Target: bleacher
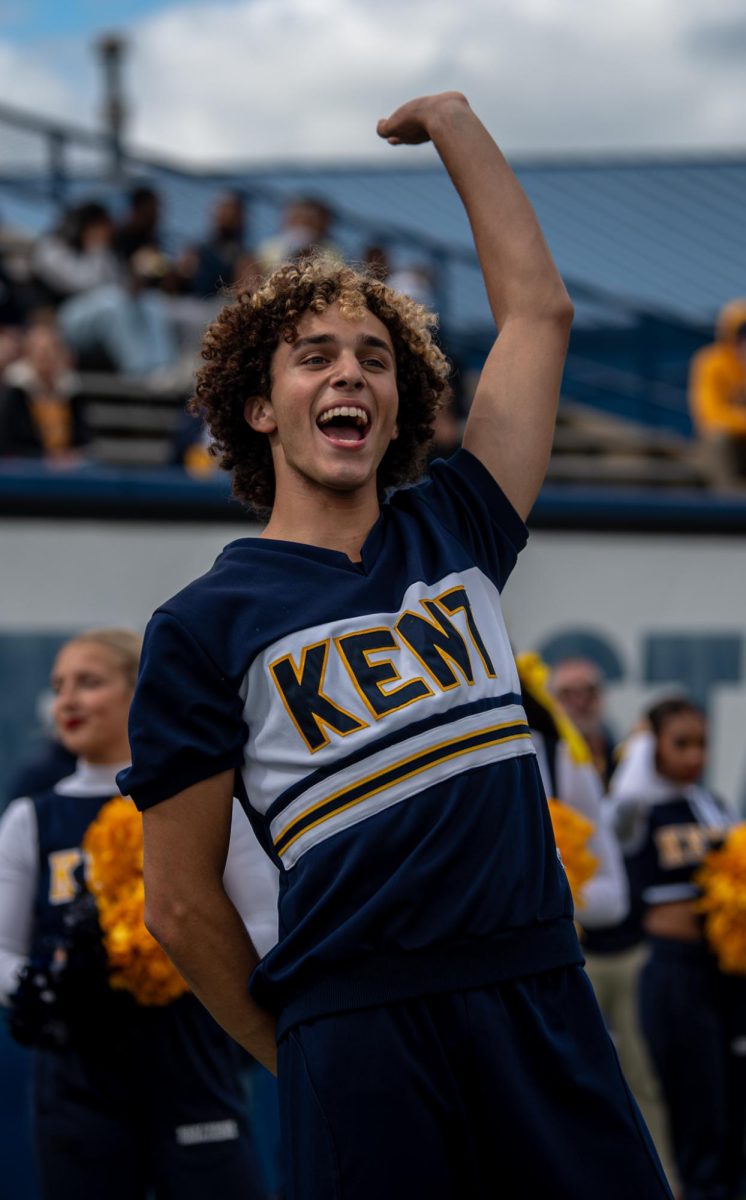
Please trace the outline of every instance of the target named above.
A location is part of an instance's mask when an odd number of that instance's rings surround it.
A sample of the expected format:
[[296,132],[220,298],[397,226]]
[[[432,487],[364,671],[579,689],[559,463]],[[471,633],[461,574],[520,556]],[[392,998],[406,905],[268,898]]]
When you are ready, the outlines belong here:
[[[746,290],[746,242],[742,236],[742,197],[746,188],[746,157],[516,162],[516,170],[535,207],[577,309],[563,385],[563,399],[549,481],[555,485],[703,488],[709,484],[708,469],[692,440],[686,401],[686,373],[691,354],[708,339],[720,303]],[[313,194],[325,199],[334,212],[334,241],[354,260],[370,243],[382,244],[398,263],[425,262],[432,275],[444,342],[457,364],[466,398],[493,336],[489,311],[464,212],[440,165],[375,167],[357,165],[300,167],[269,165],[206,172],[128,152],[113,161],[107,137],[0,107],[0,126],[9,136],[14,164],[7,149],[0,181],[0,210],[4,223],[36,234],[52,226],[60,207],[94,196],[113,205],[134,180],[147,180],[163,194],[168,252],[200,237],[212,197],[227,187],[238,189],[248,201],[253,244],[275,233],[281,205],[295,194]],[[88,375],[80,383],[93,438],[89,452],[93,463],[122,469],[167,466],[186,393],[184,387],[157,389],[107,376]]]

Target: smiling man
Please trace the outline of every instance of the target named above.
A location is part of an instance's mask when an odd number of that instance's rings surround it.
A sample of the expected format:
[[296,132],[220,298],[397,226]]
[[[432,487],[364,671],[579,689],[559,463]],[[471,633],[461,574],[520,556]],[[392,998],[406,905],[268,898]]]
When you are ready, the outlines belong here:
[[[500,607],[500,592],[527,537],[524,521],[544,478],[572,309],[530,206],[499,150],[460,93],[410,101],[377,128],[391,144],[433,141],[466,206],[499,335],[483,370],[460,451],[418,483],[435,415],[447,389],[448,366],[432,338],[433,319],[413,301],[335,261],[312,259],[286,266],[224,309],[207,334],[195,400],[241,500],[269,516],[263,536],[232,542],[209,572],[159,609],[149,627],[131,726],[134,765],[121,781],[144,811],[148,922],[205,1004],[235,1038],[271,1069],[278,1068],[289,1200],[452,1200],[509,1195],[648,1200],[671,1196],[621,1074],[582,968],[567,882],[559,862]],[[221,884],[234,792],[280,873],[280,941],[260,962]]]

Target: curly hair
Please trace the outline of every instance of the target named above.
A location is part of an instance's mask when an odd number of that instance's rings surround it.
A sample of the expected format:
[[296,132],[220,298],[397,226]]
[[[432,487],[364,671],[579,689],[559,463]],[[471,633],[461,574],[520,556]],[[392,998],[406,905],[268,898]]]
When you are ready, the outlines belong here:
[[450,365],[432,338],[437,318],[413,300],[392,290],[368,271],[354,269],[325,254],[278,267],[254,290],[240,290],[232,303],[227,304],[206,331],[201,353],[205,363],[197,373],[196,390],[188,406],[192,413],[203,417],[211,434],[212,450],[223,468],[233,472],[233,495],[257,513],[267,516],[275,500],[275,477],[268,436],[252,429],[244,418],[244,405],[249,396],[271,396],[270,369],[273,355],[282,338],[291,345],[297,337],[298,324],[306,312],[323,313],[328,306],[338,302],[341,314],[348,319],[360,319],[367,309],[386,325],[393,343],[399,399],[399,437],[389,445],[377,472],[378,492],[416,480],[421,475],[436,413],[447,395]]

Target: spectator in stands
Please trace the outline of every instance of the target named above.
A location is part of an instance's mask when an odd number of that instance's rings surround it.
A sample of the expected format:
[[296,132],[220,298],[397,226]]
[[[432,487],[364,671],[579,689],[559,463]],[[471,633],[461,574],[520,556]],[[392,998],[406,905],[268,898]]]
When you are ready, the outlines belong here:
[[90,291],[67,302],[60,310],[59,319],[64,334],[77,356],[81,369],[109,370],[126,375],[145,377],[174,366],[179,356],[168,299],[160,292],[159,285],[169,265],[157,250],[144,246],[129,259],[125,278]]
[[692,360],[689,379],[689,401],[692,418],[698,433],[710,448],[712,468],[716,484],[743,486],[746,481],[746,299],[737,299],[726,305],[718,318],[715,342],[699,351]]
[[160,228],[161,204],[159,195],[153,187],[141,184],[131,190],[128,197],[129,211],[116,229],[114,243],[116,252],[126,264],[136,252],[142,248],[159,249],[161,244]]
[[321,249],[338,256],[338,250],[328,238],[332,215],[330,208],[322,201],[313,197],[303,197],[290,202],[283,211],[280,234],[260,244],[257,257],[262,272],[273,270],[282,263],[302,257]]
[[33,248],[31,264],[36,306],[57,305],[69,297],[115,280],[118,274],[118,265],[113,249],[113,224],[107,209],[97,202],[88,202],[70,209],[54,231],[41,237]]
[[606,786],[614,769],[614,752],[615,740],[604,718],[603,678],[598,666],[588,659],[579,657],[565,659],[554,665],[550,681],[550,690],[563,706],[591,749],[595,765]]
[[79,461],[81,451],[88,440],[81,404],[76,395],[76,378],[73,372],[70,353],[54,323],[45,321],[34,325],[25,333],[21,356],[7,368],[4,377],[4,392],[0,401],[0,456],[44,458],[59,464],[71,464]]
[[429,310],[435,309],[435,295],[433,274],[428,265],[421,262],[411,262],[392,271],[387,282],[391,288],[409,296],[414,300]]
[[191,289],[198,297],[212,297],[221,289],[234,283],[239,265],[245,273],[248,266],[246,240],[246,214],[243,196],[238,191],[227,191],[219,196],[214,205],[211,227],[206,238],[194,248],[191,275]]

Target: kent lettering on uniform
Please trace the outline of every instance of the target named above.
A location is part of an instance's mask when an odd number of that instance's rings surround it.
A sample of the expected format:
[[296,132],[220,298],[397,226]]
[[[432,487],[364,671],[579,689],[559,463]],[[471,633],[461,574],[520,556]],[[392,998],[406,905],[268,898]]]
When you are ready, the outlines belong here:
[[[568,886],[557,854],[499,597],[527,536],[524,524],[547,469],[572,308],[529,203],[497,146],[459,92],[411,100],[377,127],[391,145],[432,141],[467,209],[498,334],[477,387],[461,450],[422,479],[424,456],[450,370],[433,337],[434,319],[415,302],[335,260],[301,258],[226,306],[206,334],[195,400],[240,499],[269,518],[263,535],[231,543],[208,573],[158,609],[149,626],[131,724],[133,767],[120,781],[144,811],[147,921],[204,1003],[234,1037],[279,1076],[286,1187],[290,1200],[433,1200],[515,1194],[584,1200],[670,1197],[658,1160],[623,1079],[582,967]],[[280,873],[279,942],[260,962],[221,883],[234,793]]]
[[[391,657],[371,662],[370,654],[397,651],[406,646],[416,658],[421,670],[444,692],[463,683],[474,685],[474,676],[467,641],[446,614],[465,613],[467,632],[488,676],[495,679],[495,671],[477,627],[464,587],[456,587],[440,596],[419,600],[427,616],[409,610],[401,614],[392,630],[386,626],[346,634],[335,638],[333,642],[363,703],[374,719],[435,694],[425,678],[419,676],[403,681]],[[330,639],[302,648],[299,667],[289,654],[269,665],[274,681],[291,718],[312,752],[328,744],[329,738],[322,726],[343,735],[368,727],[369,721],[347,711],[322,691],[330,645]],[[383,685],[391,683],[396,685],[386,692]]]

